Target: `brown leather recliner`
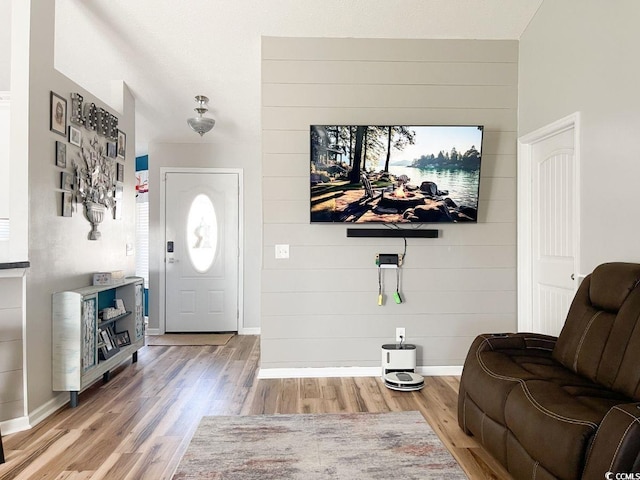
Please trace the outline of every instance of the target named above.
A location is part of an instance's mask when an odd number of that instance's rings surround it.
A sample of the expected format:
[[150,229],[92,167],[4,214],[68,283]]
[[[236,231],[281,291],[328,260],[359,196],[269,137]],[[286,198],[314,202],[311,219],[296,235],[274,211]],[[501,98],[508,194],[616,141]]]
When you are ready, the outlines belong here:
[[[640,478],[640,264],[608,263],[599,266],[583,281],[576,294],[559,338],[529,333],[480,335],[475,339],[466,358],[459,391],[458,412],[459,425],[467,434],[471,434],[517,479],[602,480],[608,478]],[[635,473],[639,476],[623,476]]]

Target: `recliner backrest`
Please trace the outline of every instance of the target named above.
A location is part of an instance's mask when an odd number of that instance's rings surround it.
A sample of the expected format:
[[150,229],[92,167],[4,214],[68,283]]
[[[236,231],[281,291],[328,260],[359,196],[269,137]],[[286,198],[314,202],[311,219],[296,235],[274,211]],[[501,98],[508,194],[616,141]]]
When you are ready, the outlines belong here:
[[566,367],[583,376],[636,400],[640,400],[640,264],[616,262],[599,265],[582,283],[575,296],[553,352],[553,357]]

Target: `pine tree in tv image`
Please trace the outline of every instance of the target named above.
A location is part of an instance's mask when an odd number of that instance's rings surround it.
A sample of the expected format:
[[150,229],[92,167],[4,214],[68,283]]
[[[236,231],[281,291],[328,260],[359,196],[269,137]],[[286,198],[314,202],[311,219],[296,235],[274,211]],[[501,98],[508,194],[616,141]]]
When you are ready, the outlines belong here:
[[483,126],[411,126],[311,125],[310,130],[310,144],[311,162],[310,179],[311,189],[310,202],[311,222],[400,223],[477,222],[478,202],[483,132]]

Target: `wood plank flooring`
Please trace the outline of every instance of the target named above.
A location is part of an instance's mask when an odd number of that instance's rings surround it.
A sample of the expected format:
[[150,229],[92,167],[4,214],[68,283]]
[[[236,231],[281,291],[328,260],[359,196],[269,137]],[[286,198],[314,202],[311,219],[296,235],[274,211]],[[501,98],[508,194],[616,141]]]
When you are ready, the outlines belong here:
[[425,379],[425,388],[418,392],[396,392],[385,388],[379,378],[332,378],[257,380],[259,361],[259,336],[235,336],[224,346],[147,346],[140,349],[137,364],[127,363],[113,372],[111,382],[97,384],[80,395],[80,405],[74,409],[65,407],[30,430],[3,437],[7,463],[0,466],[0,479],[107,480],[132,479],[169,480],[203,415],[242,415],[290,413],[380,412],[415,410],[420,411],[458,461],[471,479],[510,479],[509,475],[470,437],[466,436],[457,426],[456,407],[459,379],[455,377],[429,377]]

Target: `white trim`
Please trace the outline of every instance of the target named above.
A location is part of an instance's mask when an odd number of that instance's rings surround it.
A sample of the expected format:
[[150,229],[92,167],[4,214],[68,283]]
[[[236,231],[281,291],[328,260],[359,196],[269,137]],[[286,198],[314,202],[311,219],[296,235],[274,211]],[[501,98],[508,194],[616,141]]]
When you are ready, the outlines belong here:
[[165,264],[164,259],[166,240],[164,237],[166,230],[166,206],[165,202],[166,190],[166,173],[201,173],[224,174],[236,174],[238,178],[238,298],[238,314],[237,325],[238,331],[244,330],[244,190],[243,169],[235,168],[198,168],[176,167],[160,167],[160,231],[163,238],[162,247],[162,261],[159,276],[159,324],[158,333],[153,334],[164,334],[166,330],[165,299]]
[[31,428],[31,426],[29,423],[29,418],[25,416],[16,418],[0,422],[0,429],[3,435],[7,435],[27,430]]
[[0,269],[0,278],[16,278],[25,277],[27,270],[26,268],[11,268],[9,269]]
[[574,214],[574,270],[576,274],[574,282],[576,286],[579,277],[577,273],[580,269],[580,135],[580,112],[576,112],[523,136],[518,139],[517,183],[517,299],[518,331],[531,331],[533,327],[533,320],[532,316],[533,302],[532,294],[533,290],[532,279],[533,266],[532,257],[532,206],[533,198],[532,183],[533,175],[532,168],[533,148],[535,144],[548,138],[573,128],[574,134]]
[[[381,376],[381,367],[311,367],[307,368],[260,368],[257,379],[307,378],[323,378],[346,377],[377,377]],[[426,376],[461,376],[463,366],[421,366],[416,368],[416,373]]]
[[[250,327],[248,328],[242,328],[238,330],[238,335],[260,335],[261,331],[260,327]],[[150,328],[146,330],[146,336],[151,336],[164,335],[160,328]]]
[[59,394],[32,412],[28,416],[28,428],[32,428],[55,413],[58,410],[70,402],[70,397],[69,392],[65,392]]
[[238,334],[241,335],[260,335],[261,333],[261,328],[259,327],[249,327],[247,328],[243,328],[239,329]]
[[461,376],[463,368],[463,366],[424,366],[416,368],[416,373],[425,376]]

